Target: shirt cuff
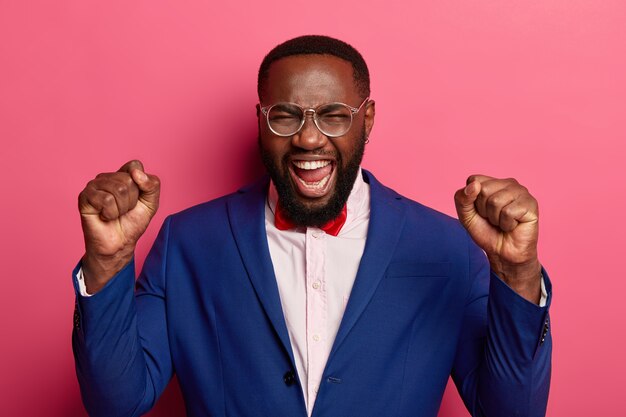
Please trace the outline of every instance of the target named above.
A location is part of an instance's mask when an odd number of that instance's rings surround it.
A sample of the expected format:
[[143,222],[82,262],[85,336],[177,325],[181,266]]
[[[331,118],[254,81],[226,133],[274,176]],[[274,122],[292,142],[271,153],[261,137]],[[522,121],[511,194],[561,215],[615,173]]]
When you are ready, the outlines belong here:
[[[78,283],[79,291],[81,296],[86,297],[90,297],[94,294],[89,294],[87,291],[83,273],[82,266],[78,271],[76,275],[76,279]],[[543,279],[542,282],[542,291],[545,291],[543,285]]]
[[[545,285],[543,274],[541,274],[541,296],[539,304],[540,307],[545,307],[547,303],[548,295]],[[82,270],[78,273],[82,274]]]

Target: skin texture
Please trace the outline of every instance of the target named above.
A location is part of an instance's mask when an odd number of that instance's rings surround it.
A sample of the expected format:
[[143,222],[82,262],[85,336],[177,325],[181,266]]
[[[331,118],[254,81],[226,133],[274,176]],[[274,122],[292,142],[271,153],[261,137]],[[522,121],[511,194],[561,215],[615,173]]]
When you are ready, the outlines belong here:
[[[300,132],[288,138],[275,136],[269,129],[262,113],[257,109],[259,120],[259,145],[263,160],[277,187],[281,201],[293,200],[286,213],[304,225],[315,225],[329,216],[334,217],[345,202],[362,156],[364,142],[372,130],[375,114],[375,103],[370,100],[354,118],[352,127],[343,137],[329,138],[320,132],[309,116]],[[537,257],[538,223],[538,204],[528,190],[513,179],[499,179],[481,175],[472,175],[454,197],[459,219],[476,243],[486,252],[492,269],[516,292],[534,304],[540,300],[540,264]],[[140,161],[129,161],[116,172],[101,174],[87,184],[79,196],[79,206],[86,248],[82,265],[88,292],[93,294],[99,290],[132,259],[135,247],[158,208],[160,188],[158,177],[145,173]],[[311,109],[330,102],[342,102],[355,107],[363,101],[354,83],[351,64],[337,57],[326,55],[303,55],[283,58],[271,64],[261,104],[265,106],[279,102],[293,102]],[[297,184],[292,165],[294,160],[316,160],[329,159],[334,167],[327,187],[313,192]],[[311,212],[324,215],[310,217]],[[338,175],[344,179],[342,187]],[[345,183],[349,184],[347,193]]]

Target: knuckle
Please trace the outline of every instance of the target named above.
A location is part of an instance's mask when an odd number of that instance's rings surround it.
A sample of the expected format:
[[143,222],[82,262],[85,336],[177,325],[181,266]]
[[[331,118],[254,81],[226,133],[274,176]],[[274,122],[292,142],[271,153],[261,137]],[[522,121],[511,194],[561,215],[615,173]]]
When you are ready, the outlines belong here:
[[481,193],[483,193],[487,196],[491,196],[493,193],[499,189],[498,186],[497,181],[492,180],[488,180],[481,183]]
[[510,205],[508,205],[503,208],[501,212],[501,216],[505,218],[512,218],[514,213],[513,212],[513,207]]
[[522,199],[526,200],[529,197],[531,197],[529,192],[527,188],[522,185],[518,184],[514,184],[510,189],[511,189],[511,191],[515,193],[518,199]]
[[539,204],[538,200],[531,195],[529,193],[529,197],[530,205],[531,203],[534,207],[538,208]]
[[488,197],[486,201],[486,205],[491,208],[495,208],[499,207],[502,203],[502,199],[500,195],[496,194],[494,194],[489,197]]
[[128,194],[128,189],[126,185],[125,184],[121,184],[116,187],[115,192],[121,196],[124,196]]
[[143,165],[141,161],[137,159],[132,159],[128,164],[129,168],[133,169],[135,168],[143,170]]
[[116,213],[110,207],[106,207],[106,206],[101,210],[100,217],[106,220],[112,220],[116,218]]
[[80,207],[85,204],[88,200],[86,192],[86,190],[82,190],[78,195],[77,200],[79,207]]
[[102,204],[105,206],[111,206],[115,204],[115,199],[112,194],[106,193],[102,198]]

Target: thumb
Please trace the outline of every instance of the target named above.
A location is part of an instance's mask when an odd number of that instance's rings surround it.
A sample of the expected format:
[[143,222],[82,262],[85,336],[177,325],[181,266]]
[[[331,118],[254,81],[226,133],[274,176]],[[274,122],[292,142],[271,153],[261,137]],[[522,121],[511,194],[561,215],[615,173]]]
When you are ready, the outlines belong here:
[[139,196],[140,201],[147,205],[150,209],[156,212],[159,203],[160,189],[160,181],[158,177],[154,175],[146,174],[141,168],[135,168],[130,171],[131,177],[141,192]]
[[463,188],[459,189],[454,195],[456,209],[460,222],[467,227],[474,217],[478,215],[474,204],[481,190],[481,183],[475,180],[471,182]]

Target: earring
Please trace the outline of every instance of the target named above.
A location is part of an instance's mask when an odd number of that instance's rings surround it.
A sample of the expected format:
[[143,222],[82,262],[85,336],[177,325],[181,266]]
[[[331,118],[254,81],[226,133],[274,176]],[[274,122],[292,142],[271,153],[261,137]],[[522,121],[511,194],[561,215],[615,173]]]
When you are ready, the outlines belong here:
[[367,144],[370,142],[369,137],[370,136],[367,136],[364,143]]

